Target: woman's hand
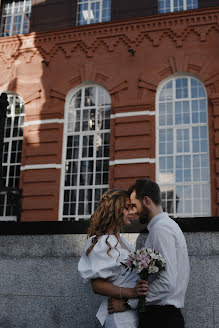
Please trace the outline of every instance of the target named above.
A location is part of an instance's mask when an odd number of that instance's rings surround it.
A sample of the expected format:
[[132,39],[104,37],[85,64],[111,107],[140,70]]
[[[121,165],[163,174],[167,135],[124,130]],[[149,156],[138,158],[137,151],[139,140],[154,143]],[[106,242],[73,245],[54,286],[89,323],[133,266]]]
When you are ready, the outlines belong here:
[[124,300],[113,298],[109,298],[108,301],[108,313],[111,314],[118,312],[124,312],[126,309],[124,305]]
[[135,289],[137,296],[138,297],[144,295],[146,296],[148,292],[148,282],[145,280],[140,279],[136,285]]

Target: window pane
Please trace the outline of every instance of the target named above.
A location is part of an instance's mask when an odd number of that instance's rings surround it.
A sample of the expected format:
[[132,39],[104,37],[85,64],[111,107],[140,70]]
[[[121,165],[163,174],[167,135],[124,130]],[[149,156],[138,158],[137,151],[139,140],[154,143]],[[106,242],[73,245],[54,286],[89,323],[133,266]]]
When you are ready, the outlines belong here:
[[183,98],[187,98],[188,96],[188,79],[184,78],[180,78],[182,79],[177,79],[176,82],[176,98],[178,99]]
[[98,190],[99,195],[104,190],[108,189],[109,169],[110,133],[110,98],[108,93],[101,87],[93,85],[83,87],[73,95],[69,102],[69,107],[67,125],[66,155],[64,175],[64,196],[66,190],[74,190],[75,200],[69,200],[68,209],[68,213],[65,209],[65,204],[63,204],[63,220],[70,220],[89,219],[91,214],[97,206],[97,201],[94,190]]
[[163,13],[170,12],[171,10],[170,4],[170,0],[160,0],[159,3],[159,13]]
[[0,209],[1,207],[1,216],[7,217],[8,216],[17,216],[17,198],[19,185],[20,175],[20,169],[22,150],[23,129],[24,119],[24,106],[23,102],[20,97],[15,94],[8,93],[8,99],[9,105],[7,111],[7,117],[5,123],[4,139],[3,154],[2,169],[3,173],[3,177],[5,186],[13,188],[13,192],[5,194],[6,195],[1,197]]
[[187,0],[187,8],[185,9],[194,9],[198,8],[198,0]]
[[198,8],[198,0],[159,0],[159,13],[165,13],[169,12],[186,10]]
[[24,34],[29,32],[30,19],[31,11],[31,1],[27,1],[22,0],[24,1],[4,1],[3,6],[2,12],[1,27],[1,36],[7,36],[11,35]]
[[100,22],[109,21],[111,18],[111,0],[93,0],[92,2],[88,0],[80,0],[78,1],[77,18],[77,25],[82,25],[96,23]]
[[183,0],[174,0],[174,11],[180,11],[184,9],[183,2]]
[[[199,216],[210,215],[210,190],[209,149],[207,105],[206,93],[203,85],[196,79],[189,77],[177,77],[166,83],[161,90],[158,96],[158,129],[159,133],[158,138],[158,149],[159,157],[157,175],[158,181],[162,190],[162,206],[172,211],[169,215],[178,216]],[[173,100],[167,100],[166,94],[167,86],[171,85],[175,86]],[[172,114],[174,120],[168,121],[167,117],[168,109]],[[203,202],[207,205],[205,209],[201,205]],[[172,128],[167,127],[169,121]],[[174,3],[180,5],[179,0]]]

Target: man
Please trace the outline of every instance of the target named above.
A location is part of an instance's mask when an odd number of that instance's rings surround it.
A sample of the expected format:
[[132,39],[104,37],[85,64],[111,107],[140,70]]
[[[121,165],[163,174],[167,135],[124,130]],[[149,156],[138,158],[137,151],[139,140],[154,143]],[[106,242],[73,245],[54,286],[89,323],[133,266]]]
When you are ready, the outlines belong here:
[[[189,262],[186,242],[183,233],[177,224],[162,210],[160,188],[156,183],[148,179],[138,179],[129,189],[132,207],[130,211],[132,215],[138,217],[141,223],[147,223],[149,234],[145,244],[146,248],[157,249],[166,260],[166,269],[161,272],[156,277],[153,275],[148,278],[148,291],[146,299],[147,308],[145,313],[139,313],[139,328],[149,327],[158,328],[184,328],[184,320],[182,315],[180,309],[184,307],[184,300],[189,278]],[[111,313],[124,310],[123,301],[111,298],[109,301],[109,313]],[[142,291],[145,286],[145,282],[141,279],[136,289],[138,295],[142,295]]]

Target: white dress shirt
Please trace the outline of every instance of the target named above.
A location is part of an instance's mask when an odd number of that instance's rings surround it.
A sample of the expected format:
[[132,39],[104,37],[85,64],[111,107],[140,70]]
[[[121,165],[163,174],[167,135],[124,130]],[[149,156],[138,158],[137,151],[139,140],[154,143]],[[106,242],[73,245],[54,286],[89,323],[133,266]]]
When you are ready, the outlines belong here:
[[[78,270],[85,282],[92,280],[90,279],[101,278],[106,279],[115,285],[123,287],[129,287],[134,288],[139,277],[135,270],[131,272],[122,267],[120,262],[125,260],[130,253],[134,251],[133,247],[123,238],[121,237],[122,242],[127,248],[122,247],[114,235],[104,235],[99,237],[98,241],[87,257],[86,255],[86,251],[90,246],[92,241],[92,237],[89,238],[86,244],[82,255],[78,264]],[[136,310],[132,309],[122,312],[112,314],[108,314],[108,298],[105,297],[96,315],[102,326],[105,322],[105,328],[138,328],[138,315]],[[133,300],[133,308],[137,308],[138,299]],[[109,247],[106,243],[107,237],[111,247],[109,254],[108,253]]]
[[162,212],[151,219],[147,227],[149,232],[145,245],[146,248],[150,248],[158,250],[165,259],[166,261],[166,269],[155,275],[150,275],[148,281],[149,287],[148,294],[146,298],[148,305],[152,304],[165,305],[173,305],[178,308],[183,308],[185,295],[189,279],[189,271],[190,273],[188,253],[186,242],[183,234],[177,223],[169,217],[167,213]]

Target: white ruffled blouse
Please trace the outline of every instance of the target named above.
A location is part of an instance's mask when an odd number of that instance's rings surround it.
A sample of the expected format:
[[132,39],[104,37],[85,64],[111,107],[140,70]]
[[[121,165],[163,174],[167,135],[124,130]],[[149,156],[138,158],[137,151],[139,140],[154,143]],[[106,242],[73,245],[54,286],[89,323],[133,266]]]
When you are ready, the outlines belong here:
[[[131,272],[122,267],[120,262],[125,260],[130,253],[134,251],[133,247],[123,238],[121,237],[122,242],[127,248],[122,247],[122,246],[114,235],[103,235],[98,238],[98,241],[87,257],[86,250],[91,246],[93,236],[88,239],[79,262],[78,267],[79,272],[85,282],[98,278],[106,279],[114,284],[118,286],[131,288],[135,286],[138,279],[138,275],[134,270]],[[124,312],[108,314],[107,305],[107,297],[105,297],[96,315],[102,326],[105,322],[105,327],[109,328],[114,327],[123,328],[136,328],[138,325],[138,316],[136,311],[132,309]],[[132,307],[136,307],[138,301],[137,299],[132,301]],[[107,253],[109,247],[106,243],[106,238],[112,249]]]

